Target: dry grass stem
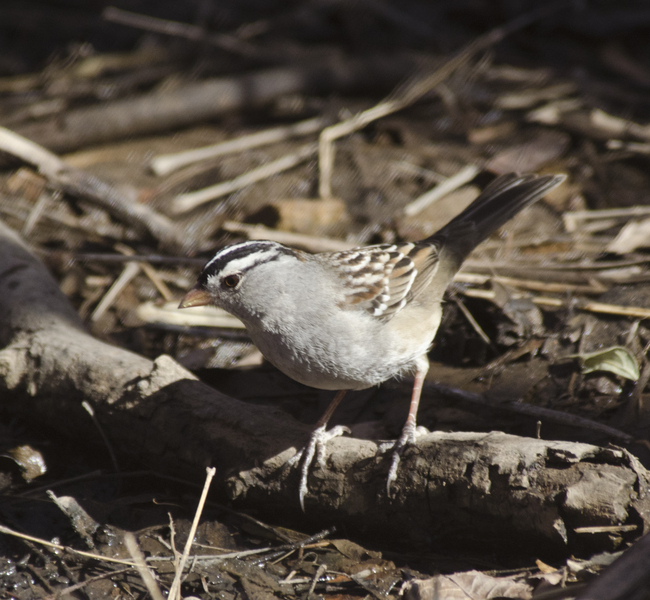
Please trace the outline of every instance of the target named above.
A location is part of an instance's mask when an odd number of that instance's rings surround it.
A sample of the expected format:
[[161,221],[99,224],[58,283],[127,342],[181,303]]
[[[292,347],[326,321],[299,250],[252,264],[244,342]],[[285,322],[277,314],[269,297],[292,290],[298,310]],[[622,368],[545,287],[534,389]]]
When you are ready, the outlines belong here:
[[94,322],[100,319],[107,310],[111,307],[115,300],[124,289],[140,271],[140,267],[138,263],[128,263],[114,282],[102,299],[97,305],[90,318],[90,320]]
[[455,298],[455,302],[467,320],[475,331],[487,345],[491,345],[491,340],[480,326],[471,313],[467,308],[463,302],[459,298]]
[[[614,315],[642,319],[646,319],[650,318],[650,309],[640,307],[628,306],[623,306],[592,301],[585,301],[578,299],[571,301],[542,296],[534,296],[530,299],[536,304],[543,306],[562,308],[571,305],[581,310],[597,313]],[[462,292],[465,296],[491,300],[495,300],[495,292],[488,290],[467,289]],[[514,297],[522,297],[524,296],[515,294]]]
[[109,439],[96,416],[94,409],[87,400],[82,401],[82,406],[90,416],[95,426],[99,432],[103,440],[108,452],[115,471],[118,474],[121,470],[117,458]]
[[609,533],[617,533],[630,531],[634,531],[638,529],[638,525],[618,525],[614,526],[594,526],[576,527],[574,530],[575,533],[582,534]]
[[188,309],[178,310],[178,300],[159,306],[153,302],[145,302],[139,305],[136,313],[138,318],[146,323],[155,323],[186,327],[210,327],[232,329],[244,329],[244,325],[239,319],[220,309],[209,306],[193,307]]
[[96,560],[115,563],[132,567],[137,567],[137,565],[126,560],[113,558],[93,553],[77,550],[73,548],[54,543],[40,538],[17,532],[5,526],[0,524],[0,533],[13,536],[22,539],[52,548],[77,555]]
[[49,192],[43,192],[39,197],[23,226],[21,233],[22,237],[28,238],[30,235],[45,209],[51,201],[51,196]]
[[136,567],[143,581],[153,600],[165,600],[151,571],[146,564],[145,559],[133,534],[127,531],[124,535],[124,541],[127,548],[136,565]]
[[114,570],[86,579],[83,581],[60,590],[44,598],[43,600],[57,600],[64,598],[96,581],[124,574],[138,567],[126,567],[128,568]]
[[48,177],[55,177],[58,173],[66,168],[66,164],[57,156],[43,147],[4,127],[0,127],[0,150],[18,158],[29,164],[36,166],[41,173]]
[[631,142],[622,140],[609,140],[606,145],[608,149],[615,150],[622,150],[642,154],[650,154],[650,143]]
[[[138,261],[137,264],[144,273],[158,290],[163,298],[168,302],[174,299],[174,296],[154,267],[147,262]],[[123,244],[117,243],[115,247],[117,251],[128,256],[134,256],[135,252],[133,249]]]
[[244,234],[251,240],[269,240],[291,246],[297,246],[312,252],[336,252],[348,250],[358,246],[355,243],[303,234],[284,231],[268,228],[262,225],[250,225],[231,221],[227,221],[222,225],[222,229],[229,232]]
[[480,168],[475,165],[468,165],[462,169],[455,175],[446,180],[408,204],[404,209],[404,213],[408,216],[412,216],[416,215],[439,199],[451,193],[472,180],[480,172]]
[[174,154],[161,155],[152,159],[150,166],[155,174],[161,176],[166,175],[178,169],[194,163],[267,145],[280,142],[295,137],[304,136],[317,132],[326,125],[328,119],[317,117],[290,125],[268,129],[254,134],[246,135],[217,144]]
[[187,212],[208,202],[239,190],[249,185],[268,178],[288,170],[307,160],[316,154],[317,150],[316,144],[309,144],[302,147],[296,152],[251,170],[229,181],[223,182],[197,191],[179,195],[173,201],[171,207],[172,212],[178,214]]
[[176,572],[168,597],[171,600],[180,600],[180,588],[182,581],[183,572],[191,549],[193,540],[197,529],[200,518],[207,496],[211,481],[216,472],[216,468],[206,468],[206,478],[205,483],[188,537],[187,541]]
[[494,275],[486,275],[463,272],[455,274],[454,281],[458,283],[467,283],[477,285],[483,285],[491,281],[495,281],[502,284],[533,291],[552,293],[571,293],[594,294],[602,294],[609,288],[594,280],[590,285],[573,284],[554,282],[549,282]]
[[253,58],[268,58],[268,53],[264,53],[245,41],[232,35],[209,33],[204,28],[189,24],[132,12],[110,6],[104,9],[102,15],[105,20],[144,30],[210,44],[232,53]]
[[628,208],[620,208],[610,209],[592,210],[570,211],[563,213],[563,218],[566,230],[569,232],[575,232],[584,222],[605,219],[605,220],[614,219],[631,219],[650,215],[650,206],[633,206]]

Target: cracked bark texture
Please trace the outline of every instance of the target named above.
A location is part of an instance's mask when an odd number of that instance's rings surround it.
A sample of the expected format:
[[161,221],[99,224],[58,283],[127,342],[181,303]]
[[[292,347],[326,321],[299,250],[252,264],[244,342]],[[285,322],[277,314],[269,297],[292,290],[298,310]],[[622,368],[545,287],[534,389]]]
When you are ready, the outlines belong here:
[[[311,470],[305,516],[298,507],[298,467],[287,468],[285,463],[307,439],[310,429],[280,411],[236,401],[202,383],[166,355],[152,361],[91,337],[52,277],[16,234],[0,223],[0,388],[6,410],[26,415],[62,434],[92,445],[99,438],[81,402],[91,402],[118,455],[167,473],[203,481],[205,465],[217,466],[217,493],[238,507],[255,507],[257,514],[288,519],[295,525],[315,527],[343,526],[347,534],[433,547],[485,548],[573,553],[611,549],[648,531],[650,520],[649,477],[645,469],[626,450],[571,442],[530,439],[499,433],[432,433],[407,450],[399,467],[395,499],[386,497],[385,483],[390,455],[378,454],[376,442],[341,437],[328,443],[323,466]],[[577,533],[576,528],[597,526],[614,528],[596,533]],[[633,532],[615,529],[621,525],[637,525]]]

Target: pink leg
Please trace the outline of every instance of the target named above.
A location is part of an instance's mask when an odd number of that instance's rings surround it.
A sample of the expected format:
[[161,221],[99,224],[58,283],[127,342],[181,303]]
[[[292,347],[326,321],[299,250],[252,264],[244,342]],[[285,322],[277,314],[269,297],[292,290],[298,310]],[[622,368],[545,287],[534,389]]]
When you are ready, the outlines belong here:
[[331,402],[326,410],[317,423],[306,446],[289,460],[290,465],[302,460],[301,471],[301,477],[299,491],[299,501],[304,512],[304,500],[308,490],[307,480],[308,480],[309,469],[316,454],[318,464],[323,463],[325,445],[329,440],[351,430],[343,426],[338,426],[326,432],[327,425],[336,409],[343,399],[346,394],[347,390],[339,390]]
[[423,355],[418,361],[415,375],[409,412],[400,437],[393,445],[393,455],[387,479],[387,495],[391,498],[391,485],[396,480],[397,472],[402,453],[408,444],[414,444],[416,440],[417,414],[424,381],[429,368],[429,362],[427,356]]
[[[408,415],[402,432],[407,431],[414,437],[416,425],[417,414],[423,386],[427,371],[424,371],[418,370],[415,375],[411,401]],[[427,369],[428,371],[428,363],[427,365]]]
[[[324,426],[326,427],[334,412],[345,396],[348,390],[341,390],[337,392],[334,398],[330,403],[328,407],[319,420],[316,425],[316,429],[317,428]],[[416,408],[417,411],[417,405]]]

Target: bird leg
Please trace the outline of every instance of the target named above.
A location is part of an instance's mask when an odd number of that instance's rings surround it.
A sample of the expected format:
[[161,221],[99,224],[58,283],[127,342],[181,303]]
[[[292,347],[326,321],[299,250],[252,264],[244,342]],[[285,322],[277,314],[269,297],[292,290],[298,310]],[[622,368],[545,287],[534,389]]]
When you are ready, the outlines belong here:
[[340,436],[344,433],[350,433],[349,427],[341,426],[337,426],[328,431],[326,429],[328,423],[336,409],[346,394],[347,390],[340,390],[331,402],[326,410],[317,423],[315,428],[312,432],[308,444],[289,460],[287,464],[291,466],[302,459],[301,476],[299,491],[299,498],[301,507],[304,513],[304,499],[308,491],[308,485],[307,485],[309,470],[315,455],[317,463],[323,468],[324,457],[325,453],[325,446],[330,439]]
[[391,492],[391,485],[396,480],[397,472],[401,457],[407,444],[415,444],[417,436],[427,431],[423,428],[418,428],[416,424],[417,420],[417,414],[424,381],[429,368],[429,362],[427,356],[423,355],[417,362],[417,366],[415,375],[411,401],[408,416],[399,439],[382,447],[381,450],[392,448],[393,451],[391,465],[388,473],[387,482],[387,493],[388,497],[392,497]]

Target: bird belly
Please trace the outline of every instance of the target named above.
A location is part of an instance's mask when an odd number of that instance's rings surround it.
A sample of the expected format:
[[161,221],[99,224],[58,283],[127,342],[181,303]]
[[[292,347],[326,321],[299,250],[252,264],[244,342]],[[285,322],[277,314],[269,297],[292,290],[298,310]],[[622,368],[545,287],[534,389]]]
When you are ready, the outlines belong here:
[[[271,332],[267,328],[264,332],[248,327],[251,338],[266,359],[288,376],[306,385],[320,389],[334,390],[347,389],[356,390],[368,388],[394,377],[410,373],[415,369],[417,359],[428,351],[435,331],[420,322],[415,329],[409,328],[412,333],[411,337],[405,337],[403,327],[387,327],[370,316],[360,322],[357,314],[348,320],[339,314],[336,331],[329,330],[319,337],[311,337],[295,335],[300,329],[295,322],[291,324],[291,335],[286,331]],[[306,327],[303,331],[314,330]]]

